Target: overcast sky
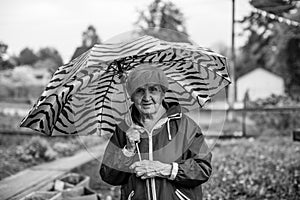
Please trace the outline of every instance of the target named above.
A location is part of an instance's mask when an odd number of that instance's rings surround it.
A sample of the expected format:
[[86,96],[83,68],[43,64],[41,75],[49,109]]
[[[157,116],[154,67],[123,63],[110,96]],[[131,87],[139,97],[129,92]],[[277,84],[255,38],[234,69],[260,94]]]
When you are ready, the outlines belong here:
[[[102,41],[105,41],[117,35],[134,29],[133,23],[138,19],[137,10],[143,10],[153,1],[147,0],[0,0],[0,40],[9,45],[8,53],[13,54],[19,54],[20,50],[26,47],[32,48],[35,51],[42,47],[53,47],[57,49],[62,56],[65,63],[69,60],[77,46],[81,45],[81,37],[82,33],[89,25],[93,25]],[[192,40],[201,46],[208,47],[212,47],[217,43],[223,43],[229,46],[231,43],[231,24],[232,0],[172,0],[185,14],[187,30]],[[236,18],[240,19],[251,11],[251,7],[247,0],[236,0]],[[241,38],[237,38],[237,45],[241,44]]]

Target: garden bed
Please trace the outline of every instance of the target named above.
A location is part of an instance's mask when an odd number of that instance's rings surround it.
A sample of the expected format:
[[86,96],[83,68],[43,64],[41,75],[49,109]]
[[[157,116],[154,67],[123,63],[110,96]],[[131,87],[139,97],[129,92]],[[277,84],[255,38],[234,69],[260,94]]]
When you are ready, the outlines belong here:
[[214,171],[212,176],[208,183],[204,184],[205,199],[251,199],[255,200],[260,199],[280,200],[285,199],[296,199],[300,197],[299,188],[297,194],[296,191],[299,186],[294,185],[295,181],[300,182],[299,177],[294,176],[296,169],[300,170],[300,148],[299,143],[293,142],[291,137],[264,135],[256,139],[252,138],[244,139],[235,139],[220,141],[213,151],[213,167]]
[[47,162],[55,160],[59,158],[65,157],[73,155],[80,150],[96,145],[104,141],[100,138],[95,139],[95,136],[75,137],[70,136],[52,137],[48,137],[40,135],[20,134],[17,132],[13,132],[9,134],[0,134],[0,166],[1,170],[0,175],[0,180],[23,170],[30,167]]

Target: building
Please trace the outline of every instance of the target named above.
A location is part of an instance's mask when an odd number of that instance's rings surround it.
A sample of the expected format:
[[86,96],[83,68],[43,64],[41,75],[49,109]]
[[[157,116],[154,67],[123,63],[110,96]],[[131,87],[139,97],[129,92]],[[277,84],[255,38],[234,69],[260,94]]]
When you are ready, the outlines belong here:
[[30,66],[24,65],[26,66],[20,66],[13,68],[15,69],[1,71],[0,76],[0,99],[26,99],[35,100],[39,97],[46,86],[49,82],[52,76],[50,72],[45,68],[35,69]]
[[260,98],[264,98],[268,97],[272,94],[279,95],[284,95],[284,82],[283,78],[265,69],[261,68],[256,68],[238,78],[236,82],[237,92],[237,101],[243,101],[244,98],[247,92],[250,100],[256,100]]

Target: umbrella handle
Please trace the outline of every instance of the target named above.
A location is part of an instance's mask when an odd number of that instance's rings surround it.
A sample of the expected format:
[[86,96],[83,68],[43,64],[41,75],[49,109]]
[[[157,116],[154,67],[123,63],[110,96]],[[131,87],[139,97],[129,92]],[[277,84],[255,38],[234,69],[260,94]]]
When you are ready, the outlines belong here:
[[[146,182],[147,194],[149,200],[151,199],[150,193],[151,195],[150,190],[150,179],[146,179]],[[137,142],[135,143],[138,155],[140,162],[142,160],[141,157],[141,155],[138,144]]]
[[151,199],[150,193],[151,195],[150,190],[150,179],[146,179],[147,195],[149,200]]
[[140,162],[142,160],[141,157],[141,155],[138,144],[137,142],[135,143],[138,155]]

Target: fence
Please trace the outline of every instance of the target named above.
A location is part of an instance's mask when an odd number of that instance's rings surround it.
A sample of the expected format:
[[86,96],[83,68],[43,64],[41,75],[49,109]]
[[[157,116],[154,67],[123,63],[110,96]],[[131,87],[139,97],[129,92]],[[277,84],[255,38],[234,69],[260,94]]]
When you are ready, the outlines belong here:
[[242,136],[247,136],[247,116],[248,116],[254,113],[254,114],[269,113],[267,114],[274,113],[288,113],[295,117],[288,117],[290,118],[285,120],[289,120],[290,126],[289,126],[292,130],[293,134],[295,138],[294,140],[297,140],[299,132],[300,132],[300,119],[295,116],[300,113],[300,106],[272,107],[268,107],[250,108],[246,106],[244,106],[244,108],[235,109],[231,108],[227,109],[214,109],[214,111],[222,111],[226,110],[228,112],[226,113],[231,113],[240,114],[241,116]]

